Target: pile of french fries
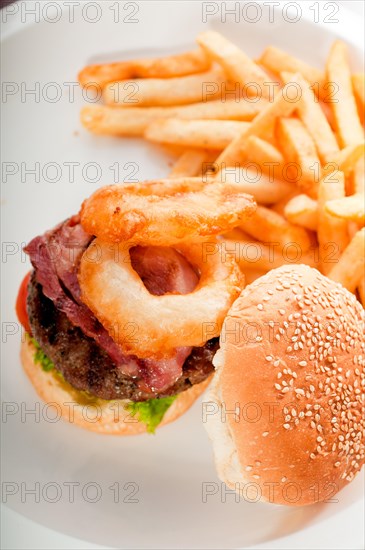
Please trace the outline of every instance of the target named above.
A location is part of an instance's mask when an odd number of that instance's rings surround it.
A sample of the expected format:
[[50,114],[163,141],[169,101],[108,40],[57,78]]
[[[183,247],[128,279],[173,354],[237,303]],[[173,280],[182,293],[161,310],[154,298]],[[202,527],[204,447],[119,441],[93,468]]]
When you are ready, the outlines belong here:
[[316,268],[329,277],[341,283],[365,305],[364,266],[365,261],[364,136],[364,74],[351,74],[346,43],[337,40],[331,48],[324,70],[319,70],[275,47],[268,46],[259,59],[253,60],[223,36],[213,31],[206,31],[197,36],[198,50],[160,59],[145,59],[85,67],[78,76],[83,87],[96,86],[101,89],[104,104],[88,106],[82,110],[81,119],[84,126],[93,133],[117,136],[140,136],[152,142],[162,144],[179,156],[168,177],[203,177],[233,185],[255,197],[258,207],[255,215],[241,226],[222,237],[224,245],[235,254],[248,284],[271,269],[287,263],[306,263]]

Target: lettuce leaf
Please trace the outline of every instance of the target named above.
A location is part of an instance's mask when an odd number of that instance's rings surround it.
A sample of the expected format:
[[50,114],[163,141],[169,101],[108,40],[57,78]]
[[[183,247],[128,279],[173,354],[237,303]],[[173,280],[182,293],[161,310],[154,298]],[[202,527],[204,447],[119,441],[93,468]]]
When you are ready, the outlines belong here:
[[159,425],[168,409],[176,399],[178,395],[156,399],[152,399],[142,402],[129,402],[126,407],[132,416],[137,415],[137,419],[141,422],[145,423],[147,428],[147,433],[155,433],[155,428]]
[[[148,433],[155,433],[156,428],[161,422],[166,412],[178,396],[177,395],[156,399],[152,399],[142,402],[130,402],[125,406],[132,416],[137,416],[138,421],[142,422],[146,425]],[[55,368],[54,364],[43,351],[37,341],[33,338],[29,337],[36,350],[34,356],[34,362],[40,365],[44,371],[48,372],[53,370],[62,376]],[[87,392],[79,392],[83,394]]]
[[30,337],[30,339],[32,343],[36,350],[35,354],[34,355],[34,361],[35,363],[40,365],[44,371],[48,372],[54,369],[54,364],[43,351],[36,340],[34,338]]

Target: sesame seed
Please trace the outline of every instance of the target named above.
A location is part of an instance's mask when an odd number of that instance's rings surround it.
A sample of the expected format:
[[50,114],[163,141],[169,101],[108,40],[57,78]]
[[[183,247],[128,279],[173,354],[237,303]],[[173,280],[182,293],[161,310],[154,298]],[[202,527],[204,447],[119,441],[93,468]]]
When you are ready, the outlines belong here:
[[286,424],[283,424],[284,429],[290,429],[290,425],[288,423],[284,423]]

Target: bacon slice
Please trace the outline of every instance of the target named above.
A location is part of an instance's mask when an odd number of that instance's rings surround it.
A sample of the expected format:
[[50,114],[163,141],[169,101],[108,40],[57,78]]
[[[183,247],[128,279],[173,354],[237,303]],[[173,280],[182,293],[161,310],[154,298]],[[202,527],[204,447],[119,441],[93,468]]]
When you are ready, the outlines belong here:
[[144,247],[138,246],[130,250],[130,254],[133,268],[138,273],[144,284],[151,294],[158,295],[162,295],[168,293],[173,293],[186,294],[192,292],[197,285],[199,278],[187,260],[173,248],[165,247]]
[[[113,361],[126,375],[138,378],[142,389],[157,393],[172,385],[181,375],[184,362],[191,352],[191,348],[185,347],[176,349],[174,356],[164,360],[144,359],[125,354],[85,304],[81,300],[77,274],[79,262],[83,253],[93,238],[83,230],[78,216],[74,216],[46,233],[33,239],[24,249],[29,255],[36,274],[36,279],[42,286],[43,293],[52,300],[57,308],[64,312],[72,323],[80,328],[87,336],[91,337],[106,351]],[[158,247],[153,248],[135,247],[131,252],[132,265],[140,276],[148,290],[153,294],[160,295],[168,292],[184,294],[192,291],[198,283],[198,276],[184,257],[172,248]]]

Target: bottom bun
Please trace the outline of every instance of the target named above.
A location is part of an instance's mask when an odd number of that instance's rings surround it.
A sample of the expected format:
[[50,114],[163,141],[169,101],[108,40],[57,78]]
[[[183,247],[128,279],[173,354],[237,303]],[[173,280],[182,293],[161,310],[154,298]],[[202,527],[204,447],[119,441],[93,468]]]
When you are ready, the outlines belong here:
[[[129,402],[125,400],[112,400],[108,401],[97,398],[93,399],[90,395],[75,389],[54,371],[45,372],[41,366],[34,362],[35,346],[27,340],[21,344],[21,361],[25,371],[39,396],[48,404],[54,406],[58,413],[64,420],[88,430],[100,433],[115,435],[133,435],[147,432],[146,425],[134,418],[124,406]],[[185,413],[208,386],[211,376],[204,381],[181,393],[167,410],[158,428],[175,420]]]

